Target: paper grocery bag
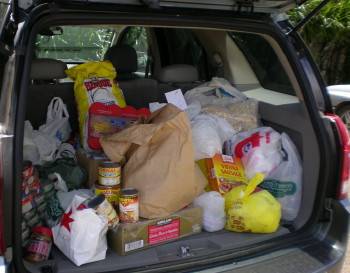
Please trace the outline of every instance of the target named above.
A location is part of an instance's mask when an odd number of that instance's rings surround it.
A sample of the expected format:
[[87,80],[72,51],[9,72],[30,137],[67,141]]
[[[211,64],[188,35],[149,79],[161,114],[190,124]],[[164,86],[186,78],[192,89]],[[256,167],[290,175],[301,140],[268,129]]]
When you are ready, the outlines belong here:
[[187,114],[172,104],[168,105],[156,111],[149,117],[142,121],[122,131],[112,135],[101,137],[100,142],[102,147],[109,159],[122,164],[122,188],[136,188],[139,192],[140,217],[151,219],[165,217],[179,210],[193,201],[203,190],[207,183],[205,178],[197,166],[194,162],[194,152],[192,144],[192,137],[190,125]]

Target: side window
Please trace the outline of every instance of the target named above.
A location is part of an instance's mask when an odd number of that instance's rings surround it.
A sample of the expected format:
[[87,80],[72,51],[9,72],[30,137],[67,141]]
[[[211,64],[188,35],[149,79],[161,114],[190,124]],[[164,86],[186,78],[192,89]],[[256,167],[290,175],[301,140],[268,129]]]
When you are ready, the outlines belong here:
[[290,95],[295,95],[295,92],[290,81],[288,76],[286,72],[273,49],[267,40],[260,36],[255,34],[241,33],[231,32],[231,36],[245,56],[253,69],[262,86],[267,89]]
[[35,53],[38,58],[52,58],[61,60],[67,63],[81,63],[89,61],[100,61],[109,47],[116,32],[114,29],[110,28],[77,26],[78,27],[66,26],[62,26],[60,33],[53,33],[49,35],[38,35],[35,46]]
[[135,48],[137,54],[138,64],[138,72],[142,72],[144,73],[146,69],[148,57],[148,39],[147,35],[146,28],[142,27],[129,27],[125,32],[121,38],[120,43],[122,44],[129,45]]
[[207,60],[206,53],[203,47],[191,29],[164,29],[163,33],[157,38],[162,43],[161,39],[166,42],[165,48],[166,46],[168,52],[166,57],[163,53],[162,60],[162,66],[170,65],[175,64],[189,64],[197,67],[199,74],[199,78],[202,80],[206,80],[208,77],[208,73]]

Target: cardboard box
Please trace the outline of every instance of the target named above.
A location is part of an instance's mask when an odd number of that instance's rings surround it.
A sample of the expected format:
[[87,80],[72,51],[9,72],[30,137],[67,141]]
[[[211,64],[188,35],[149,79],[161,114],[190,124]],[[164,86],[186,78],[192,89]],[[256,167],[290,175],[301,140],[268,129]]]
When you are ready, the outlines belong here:
[[208,191],[217,191],[223,195],[234,187],[240,185],[247,184],[247,181],[242,162],[241,158],[234,158],[231,156],[219,154],[215,154],[212,158],[207,158],[200,160],[196,162],[204,174],[207,178],[209,182],[205,190]]
[[181,239],[188,236],[200,233],[202,230],[202,211],[200,207],[189,206],[167,217],[149,220],[147,219],[140,219],[139,222],[128,224],[119,224],[113,229],[108,231],[107,236],[108,245],[115,251],[122,255],[128,254],[162,244]]
[[98,172],[99,164],[103,162],[108,160],[108,159],[105,155],[101,153],[98,157],[94,157],[90,156],[84,152],[85,151],[79,149],[76,154],[77,158],[78,164],[84,168],[85,168],[88,173],[88,179],[85,185],[86,188],[91,188],[95,183],[98,179]]

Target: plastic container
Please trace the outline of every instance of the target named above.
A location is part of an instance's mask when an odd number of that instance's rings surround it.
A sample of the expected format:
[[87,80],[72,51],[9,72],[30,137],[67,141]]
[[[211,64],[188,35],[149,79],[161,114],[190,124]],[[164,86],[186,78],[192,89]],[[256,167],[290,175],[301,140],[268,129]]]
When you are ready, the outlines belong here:
[[31,232],[30,238],[26,246],[25,257],[24,257],[27,261],[32,262],[40,262],[45,260],[49,257],[52,245],[52,232],[50,228],[43,227],[41,226],[37,226],[32,229],[32,234]]

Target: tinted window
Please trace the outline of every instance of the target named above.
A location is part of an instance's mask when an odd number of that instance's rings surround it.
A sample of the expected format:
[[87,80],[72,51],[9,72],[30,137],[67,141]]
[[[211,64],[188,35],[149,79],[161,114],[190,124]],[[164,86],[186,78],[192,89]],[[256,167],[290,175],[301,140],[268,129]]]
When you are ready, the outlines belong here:
[[138,70],[136,71],[143,72],[144,72],[147,64],[148,56],[148,41],[146,29],[143,27],[129,27],[125,32],[122,38],[121,39],[121,43],[124,44],[129,45],[135,48],[137,54],[138,60]]
[[237,33],[231,32],[231,36],[240,48],[245,55],[248,61],[252,67],[255,72],[257,77],[264,88],[291,95],[295,95],[294,90],[287,74],[273,49],[266,39],[261,36],[253,34],[241,33]]
[[45,35],[38,35],[35,47],[35,51],[37,58],[52,58],[62,60],[68,63],[80,63],[88,61],[100,61],[105,52],[109,47],[115,33],[114,29],[110,28],[94,27],[83,27],[79,26],[77,27],[66,26],[62,27],[63,34],[47,36]]
[[208,71],[206,54],[204,49],[194,34],[192,30],[186,29],[165,29],[162,31],[158,31],[158,39],[168,51],[167,55],[162,54],[162,66],[170,65],[175,64],[189,64],[198,68],[199,74],[200,79],[207,80]]

